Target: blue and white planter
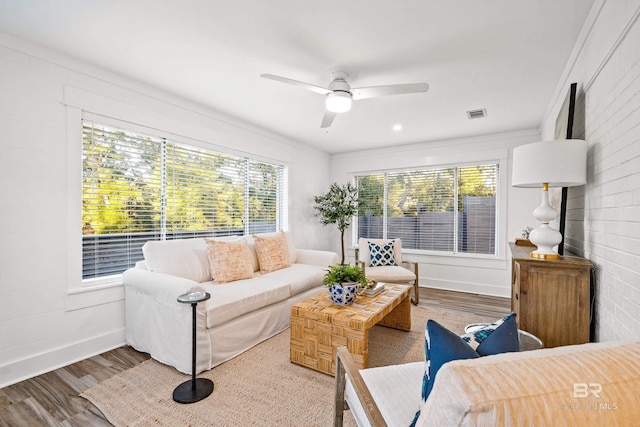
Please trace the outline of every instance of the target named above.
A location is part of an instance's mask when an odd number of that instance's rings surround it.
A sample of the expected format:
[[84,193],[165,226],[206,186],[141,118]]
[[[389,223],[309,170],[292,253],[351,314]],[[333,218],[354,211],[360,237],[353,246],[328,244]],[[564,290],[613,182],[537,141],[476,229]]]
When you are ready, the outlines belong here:
[[360,285],[356,281],[351,283],[336,283],[331,287],[328,288],[331,298],[333,303],[339,305],[348,305],[352,304],[355,300]]

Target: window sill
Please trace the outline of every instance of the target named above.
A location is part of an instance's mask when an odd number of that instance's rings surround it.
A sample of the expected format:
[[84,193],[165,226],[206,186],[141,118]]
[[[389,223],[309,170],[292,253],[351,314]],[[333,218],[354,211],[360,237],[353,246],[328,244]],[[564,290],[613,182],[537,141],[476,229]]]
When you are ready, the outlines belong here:
[[419,254],[408,252],[406,252],[406,257],[404,252],[402,257],[410,260],[433,265],[441,265],[465,268],[482,268],[500,270],[506,270],[508,267],[507,260],[503,258],[491,256],[482,256],[466,254],[448,255]]
[[402,253],[409,256],[428,257],[437,259],[450,260],[481,260],[488,261],[503,260],[506,258],[491,254],[466,253],[464,252],[454,253],[441,252],[433,251],[423,251],[412,249],[403,249]]
[[[476,268],[486,268],[500,270],[504,270],[508,268],[507,259],[499,256],[469,253],[458,253],[458,254],[439,252],[428,252],[409,249],[402,249],[403,260],[435,265],[441,265]],[[357,247],[356,245],[352,250]]]
[[124,300],[124,287],[121,281],[119,281],[68,290],[65,300],[65,311],[72,311]]

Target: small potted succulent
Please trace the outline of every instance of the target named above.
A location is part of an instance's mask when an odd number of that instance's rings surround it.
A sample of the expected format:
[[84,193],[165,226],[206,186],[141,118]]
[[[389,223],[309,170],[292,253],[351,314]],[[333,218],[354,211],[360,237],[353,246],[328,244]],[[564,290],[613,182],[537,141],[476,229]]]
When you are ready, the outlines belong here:
[[335,304],[342,305],[348,305],[354,302],[357,293],[360,287],[367,288],[368,284],[362,269],[356,265],[344,264],[330,265],[323,279],[323,283],[328,289],[332,300]]

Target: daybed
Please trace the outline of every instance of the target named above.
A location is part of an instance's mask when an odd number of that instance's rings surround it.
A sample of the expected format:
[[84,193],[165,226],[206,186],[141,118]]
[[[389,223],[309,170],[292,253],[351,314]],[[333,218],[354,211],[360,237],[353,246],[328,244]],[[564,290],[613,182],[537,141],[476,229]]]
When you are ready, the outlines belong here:
[[[640,341],[594,343],[521,352],[504,353],[473,359],[452,361],[443,365],[415,426],[576,426],[597,425],[636,426],[640,415]],[[336,395],[335,426],[341,426],[344,406],[346,369],[346,401],[359,426],[408,426],[421,405],[421,391],[424,363],[420,362],[358,370],[353,366],[351,357],[344,346],[338,349],[336,383]]]
[[[328,265],[337,263],[338,257],[334,252],[296,249],[288,233],[280,233],[206,240],[202,238],[146,242],[143,248],[144,260],[123,274],[125,293],[126,321],[126,339],[128,344],[140,351],[149,353],[151,357],[184,373],[191,373],[191,351],[192,310],[190,305],[177,302],[177,296],[192,291],[203,291],[211,293],[211,299],[197,305],[197,351],[196,372],[207,370],[232,358],[289,327],[291,305],[322,291],[322,278]],[[270,272],[273,262],[267,270],[259,262],[257,248],[262,250],[261,254],[270,257],[278,255],[279,267]],[[223,264],[242,271],[244,279],[228,281],[229,273],[220,269]],[[276,250],[269,246],[256,247],[258,240],[266,242],[280,242]]]

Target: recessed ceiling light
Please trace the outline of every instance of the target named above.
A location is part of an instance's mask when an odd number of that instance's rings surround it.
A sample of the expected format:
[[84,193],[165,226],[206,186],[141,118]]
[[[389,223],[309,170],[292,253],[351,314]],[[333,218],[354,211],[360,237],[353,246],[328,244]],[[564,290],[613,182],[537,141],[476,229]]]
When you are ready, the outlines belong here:
[[402,128],[402,124],[398,123],[396,124],[394,124],[392,128],[394,130],[392,131],[398,132],[402,131],[403,127]]

